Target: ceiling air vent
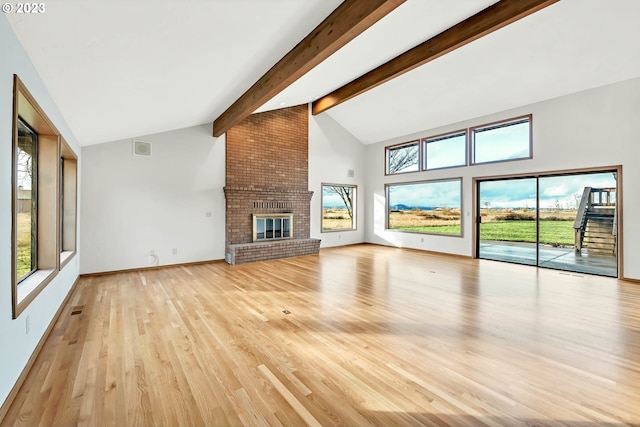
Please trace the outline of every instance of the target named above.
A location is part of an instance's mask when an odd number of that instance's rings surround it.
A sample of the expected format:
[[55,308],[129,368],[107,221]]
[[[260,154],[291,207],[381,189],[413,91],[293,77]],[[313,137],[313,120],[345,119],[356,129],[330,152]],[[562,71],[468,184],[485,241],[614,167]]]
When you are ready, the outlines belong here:
[[151,156],[151,143],[146,141],[134,140],[133,143],[133,153],[134,155],[143,156]]

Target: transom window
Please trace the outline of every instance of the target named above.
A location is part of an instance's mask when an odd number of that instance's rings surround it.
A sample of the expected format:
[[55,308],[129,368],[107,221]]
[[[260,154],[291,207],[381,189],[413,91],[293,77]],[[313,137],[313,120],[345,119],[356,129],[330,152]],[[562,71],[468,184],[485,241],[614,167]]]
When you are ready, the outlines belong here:
[[415,141],[407,143],[394,146],[386,147],[386,174],[396,174],[419,171],[421,166],[419,165],[420,159],[420,146],[419,141]]
[[509,119],[439,135],[424,138],[420,141],[413,141],[385,147],[385,174],[387,175],[465,166],[471,165],[533,158],[532,125],[532,114]]
[[429,170],[461,166],[466,166],[467,162],[467,134],[465,129],[454,133],[427,138],[423,139],[424,147],[424,169]]
[[495,162],[532,158],[531,115],[471,128],[470,132],[472,141],[472,164]]

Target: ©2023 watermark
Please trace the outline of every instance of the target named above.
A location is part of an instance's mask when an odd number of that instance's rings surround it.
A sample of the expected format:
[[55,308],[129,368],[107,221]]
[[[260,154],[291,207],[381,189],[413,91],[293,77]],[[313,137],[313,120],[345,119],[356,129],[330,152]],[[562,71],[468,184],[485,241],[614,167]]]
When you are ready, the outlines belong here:
[[16,13],[17,14],[41,14],[46,12],[46,7],[45,3],[11,3],[7,2],[2,4],[2,11],[6,14]]

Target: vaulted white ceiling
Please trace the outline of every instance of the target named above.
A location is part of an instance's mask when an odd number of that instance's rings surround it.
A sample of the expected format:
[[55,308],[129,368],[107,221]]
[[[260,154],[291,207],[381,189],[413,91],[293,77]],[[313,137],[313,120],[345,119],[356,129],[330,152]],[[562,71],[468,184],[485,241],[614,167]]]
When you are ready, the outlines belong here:
[[[60,0],[46,3],[47,11],[41,15],[6,15],[44,82],[82,146],[212,122],[252,84],[340,4],[340,0],[115,0]],[[372,143],[622,80],[640,76],[640,57],[638,53],[640,0],[562,0],[557,3],[325,112],[363,142]],[[492,4],[495,0],[409,0],[404,4],[259,109],[259,111],[310,102]]]

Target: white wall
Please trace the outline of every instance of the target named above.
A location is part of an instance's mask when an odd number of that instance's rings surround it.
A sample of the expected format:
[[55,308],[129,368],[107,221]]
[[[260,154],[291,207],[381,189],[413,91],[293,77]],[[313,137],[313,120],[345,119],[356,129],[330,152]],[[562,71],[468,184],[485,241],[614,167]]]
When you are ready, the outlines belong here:
[[152,143],[152,157],[134,156],[130,139],[83,147],[82,198],[82,215],[83,231],[81,239],[83,250],[81,269],[82,274],[146,267],[154,264],[148,254],[153,250],[159,259],[158,265],[165,265],[223,259],[225,240],[225,202],[223,190],[225,183],[225,138],[212,138],[210,124],[134,138]]
[[[369,219],[366,236],[368,242],[472,256],[472,177],[503,175],[619,165],[623,166],[622,196],[623,200],[623,236],[624,278],[640,279],[640,264],[634,261],[640,259],[640,222],[635,220],[640,210],[640,146],[637,127],[640,115],[640,78],[590,90],[438,128],[367,146],[366,155],[368,165],[366,214]],[[517,116],[533,113],[533,159],[384,177],[384,146]],[[388,231],[384,229],[385,210],[384,195],[384,184],[389,183],[436,179],[449,177],[463,177],[463,238],[414,234]]]
[[[11,137],[12,125],[13,75],[17,74],[43,110],[78,156],[80,169],[82,162],[78,143],[72,134],[11,28],[4,16],[0,16],[0,208],[0,286],[0,364],[0,403],[4,402],[50,322],[78,276],[78,260],[80,256],[80,247],[77,254],[25,310],[17,319],[12,320],[11,293],[11,232],[12,222],[11,201],[12,141]],[[30,321],[30,333],[26,333],[26,318]]]
[[[365,147],[362,143],[326,114],[314,116],[310,113],[309,120],[309,191],[315,191],[311,202],[310,234],[312,238],[322,239],[321,247],[327,247],[359,243],[363,242],[366,228],[364,203],[366,191],[365,184],[366,169],[365,156]],[[357,185],[356,216],[357,230],[333,232],[321,232],[321,183]],[[348,170],[354,170],[354,177],[348,177]]]
[[[158,266],[210,260],[224,259],[225,235],[225,202],[223,190],[225,183],[225,137],[212,138],[210,124],[83,147],[82,198],[82,238],[83,255],[80,271],[84,274],[152,266],[151,249],[159,256]],[[364,180],[364,146],[331,118],[325,115],[309,118],[309,189],[314,192],[311,209],[311,236],[322,239],[323,247],[364,242],[364,208],[357,211],[358,230],[333,233],[321,233],[321,183],[358,184],[358,202],[363,203],[365,191]],[[132,155],[132,139],[152,142],[152,157],[144,157]],[[347,177],[348,168],[355,170],[355,178]],[[172,254],[174,247],[178,253]]]

